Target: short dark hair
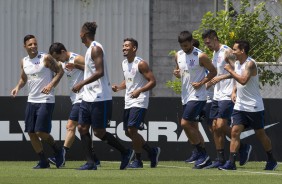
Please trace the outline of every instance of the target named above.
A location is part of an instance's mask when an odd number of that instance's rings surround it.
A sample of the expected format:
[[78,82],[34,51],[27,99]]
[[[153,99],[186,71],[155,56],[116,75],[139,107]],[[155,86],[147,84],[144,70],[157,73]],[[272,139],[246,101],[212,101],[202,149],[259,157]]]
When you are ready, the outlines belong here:
[[212,29],[207,29],[209,30],[205,30],[202,34],[202,39],[209,38],[217,38],[215,39],[219,40],[218,37],[217,32],[216,31]]
[[51,45],[49,48],[49,54],[53,55],[52,54],[54,53],[61,54],[61,52],[62,50],[67,51],[65,47],[62,43],[56,42],[52,44]]
[[179,34],[178,38],[178,42],[181,43],[185,42],[186,41],[192,42],[193,38],[192,33],[191,33],[188,31],[183,31]]
[[26,35],[24,38],[24,45],[26,42],[27,41],[30,39],[35,38],[35,36],[33,35]]
[[238,48],[241,50],[245,49],[244,50],[247,55],[248,55],[250,49],[250,45],[248,41],[244,40],[237,40],[236,39],[235,44],[238,44]]
[[199,48],[200,44],[200,43],[197,39],[193,39],[192,42],[193,42],[193,46]]
[[98,27],[96,23],[97,22],[85,22],[82,27],[82,29],[86,32],[87,32],[88,35],[92,38],[95,36],[97,27]]
[[129,41],[133,44],[132,45],[136,47],[137,50],[138,48],[138,41],[133,38],[126,38],[125,37],[124,42]]

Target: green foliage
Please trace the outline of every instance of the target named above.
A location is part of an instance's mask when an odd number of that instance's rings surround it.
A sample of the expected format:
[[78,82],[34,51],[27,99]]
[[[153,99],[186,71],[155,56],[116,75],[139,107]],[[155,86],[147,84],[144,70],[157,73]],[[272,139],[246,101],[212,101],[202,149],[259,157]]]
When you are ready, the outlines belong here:
[[[252,10],[248,0],[241,0],[240,9],[237,13],[233,10],[228,12],[223,10],[217,12],[216,14],[212,12],[207,12],[203,17],[199,29],[193,32],[193,38],[200,40],[200,48],[204,51],[212,58],[212,53],[205,47],[201,35],[207,29],[213,29],[217,31],[220,42],[232,47],[236,39],[247,40],[250,42],[251,48],[248,54],[258,62],[277,62],[282,53],[282,24],[280,21],[279,23],[280,17],[272,17],[267,10],[264,2],[257,4]],[[262,85],[268,84],[271,85],[279,85],[279,80],[282,76],[281,72],[275,72],[260,65],[259,68],[260,81]],[[170,86],[178,86],[174,85],[170,84]],[[231,2],[229,7],[232,7]]]
[[180,94],[181,92],[181,80],[177,78],[174,80],[170,80],[166,82],[166,87],[173,89],[176,94]]

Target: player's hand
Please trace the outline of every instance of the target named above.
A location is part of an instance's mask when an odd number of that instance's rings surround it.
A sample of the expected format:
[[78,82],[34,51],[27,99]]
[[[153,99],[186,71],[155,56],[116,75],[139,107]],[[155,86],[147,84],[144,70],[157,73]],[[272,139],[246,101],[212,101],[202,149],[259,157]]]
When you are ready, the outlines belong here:
[[190,84],[194,87],[193,88],[197,90],[198,89],[202,86],[202,83],[200,82],[193,82]]
[[141,92],[138,91],[138,90],[136,90],[134,91],[130,94],[131,99],[132,98],[138,98]]
[[79,92],[83,86],[83,85],[80,81],[79,83],[74,86],[73,85],[72,91],[75,93],[79,93]]
[[18,93],[19,89],[17,87],[13,89],[10,94],[11,94],[12,97],[16,97]]
[[173,72],[174,76],[178,78],[182,77],[181,76],[180,73],[180,69],[175,69]]
[[51,92],[52,88],[52,86],[50,85],[46,85],[48,86],[45,86],[41,92],[41,93],[48,94]]
[[232,93],[231,95],[231,99],[234,104],[236,101],[236,97],[237,97],[235,93]]
[[112,91],[115,92],[119,91],[118,90],[118,86],[117,85],[113,85],[112,87]]

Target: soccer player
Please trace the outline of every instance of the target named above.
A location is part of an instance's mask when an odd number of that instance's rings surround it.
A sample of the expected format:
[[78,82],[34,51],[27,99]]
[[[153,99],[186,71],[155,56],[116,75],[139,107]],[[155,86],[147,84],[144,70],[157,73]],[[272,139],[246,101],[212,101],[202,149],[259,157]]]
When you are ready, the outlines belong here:
[[225,65],[224,69],[229,72],[236,81],[236,86],[234,86],[231,98],[234,103],[235,103],[234,110],[232,114],[232,128],[231,133],[230,152],[230,156],[228,161],[222,166],[218,167],[221,170],[236,170],[236,165],[235,163],[239,146],[240,146],[240,135],[243,130],[248,127],[253,128],[257,137],[262,144],[267,156],[267,162],[264,170],[275,170],[278,165],[272,154],[272,147],[271,142],[269,138],[266,134],[264,128],[264,106],[262,98],[259,91],[259,79],[257,66],[255,60],[248,56],[248,53],[250,49],[249,42],[243,40],[239,40],[234,43],[233,49],[233,54],[236,56],[237,60],[234,65],[234,69],[230,63]]
[[[234,82],[231,76],[224,68],[225,64],[226,64],[225,59],[232,53],[232,49],[226,45],[220,43],[216,31],[211,29],[207,29],[202,35],[203,40],[205,45],[213,52],[213,57],[212,62],[215,67],[217,71],[217,76],[214,77],[209,83],[214,86],[214,95],[210,111],[210,118],[213,119],[213,132],[214,140],[217,152],[217,158],[215,162],[209,168],[217,168],[225,164],[226,160],[224,155],[224,151],[225,137],[227,134],[230,138],[231,127],[227,124],[230,122],[231,115],[233,111],[234,104],[231,99],[231,96]],[[249,159],[250,154],[252,149],[252,145],[242,144],[241,142],[240,151],[240,165],[246,164]]]
[[[82,100],[82,95],[83,89],[82,89],[77,93],[72,92],[72,90],[73,86],[82,80],[83,80],[84,72],[84,57],[75,53],[68,51],[67,50],[63,44],[57,42],[52,44],[49,48],[49,54],[51,54],[53,58],[55,58],[61,65],[67,77],[68,81],[68,86],[70,90],[70,98],[72,103],[72,107],[66,127],[67,132],[66,133],[66,137],[64,143],[65,154],[66,153],[67,153],[72,145],[75,139],[75,135],[76,129],[78,123],[79,111],[80,104]],[[93,149],[93,158],[97,166],[101,164],[97,157]],[[55,157],[50,157],[48,159],[50,163],[55,164],[56,162]]]
[[26,35],[24,38],[24,47],[28,55],[21,60],[21,75],[18,83],[15,88],[11,91],[11,95],[14,97],[18,94],[19,90],[24,87],[27,82],[28,88],[28,99],[25,114],[25,132],[28,132],[33,149],[39,156],[39,163],[33,169],[41,169],[50,167],[49,163],[44,153],[41,140],[45,142],[51,146],[55,152],[56,164],[57,168],[61,167],[64,162],[64,149],[58,146],[54,139],[50,134],[51,130],[51,125],[52,115],[55,104],[54,88],[60,80],[63,74],[63,70],[55,60],[49,55],[38,51],[37,41],[34,35]]
[[149,90],[155,87],[156,81],[152,71],[150,69],[148,63],[141,58],[136,55],[138,47],[138,41],[132,38],[125,38],[123,45],[123,54],[126,59],[122,63],[122,68],[124,76],[124,79],[120,85],[113,85],[111,89],[115,92],[126,89],[125,96],[125,105],[123,117],[124,128],[126,136],[132,140],[133,148],[135,152],[135,160],[127,167],[132,168],[143,168],[143,164],[141,156],[142,148],[147,151],[149,157],[151,161],[150,166],[153,168],[157,166],[158,162],[158,158],[161,151],[159,147],[152,148],[147,144],[142,136],[137,132],[144,129],[144,118],[148,107],[149,101]]
[[105,53],[101,44],[95,41],[95,37],[97,25],[96,22],[85,22],[81,29],[80,34],[82,43],[88,48],[85,55],[85,62],[84,79],[74,86],[72,90],[73,92],[78,93],[83,88],[84,90],[79,114],[78,129],[80,133],[83,147],[86,154],[87,163],[80,167],[79,170],[96,170],[97,168],[92,153],[92,140],[89,131],[91,125],[95,136],[120,151],[122,158],[120,169],[122,170],[126,168],[130,162],[134,154],[132,150],[125,148],[113,135],[106,131],[106,128],[111,118],[112,108],[112,101],[111,88],[107,71],[107,63],[105,59]]
[[[212,100],[214,92],[214,86],[209,82],[204,85],[206,85],[207,95],[207,100],[205,105],[201,113],[200,114],[199,118],[197,118],[199,122],[207,124],[210,132],[213,134],[212,125],[213,120],[209,118],[210,110],[212,102]],[[191,155],[188,159],[185,160],[186,163],[195,163],[200,155],[198,153],[196,148],[194,148]],[[197,48],[199,48],[200,44],[198,40],[197,39],[193,39],[193,46]],[[204,147],[204,139],[200,133],[200,137],[201,143]],[[206,74],[207,76],[208,72],[206,69]]]
[[[175,56],[176,68],[173,73],[177,78],[181,78],[182,89],[181,98],[182,98],[183,110],[184,110],[181,121],[181,125],[185,132],[188,138],[190,143],[196,148],[199,154],[198,158],[194,165],[196,169],[201,169],[208,166],[212,164],[210,158],[206,152],[204,145],[201,140],[202,136],[199,130],[197,117],[199,116],[204,107],[206,103],[207,95],[206,88],[205,84],[209,81],[216,75],[216,71],[210,60],[207,55],[197,48],[193,47],[193,39],[192,34],[188,31],[184,31],[179,34],[178,39],[181,48]],[[208,70],[208,74],[206,76],[206,70]]]

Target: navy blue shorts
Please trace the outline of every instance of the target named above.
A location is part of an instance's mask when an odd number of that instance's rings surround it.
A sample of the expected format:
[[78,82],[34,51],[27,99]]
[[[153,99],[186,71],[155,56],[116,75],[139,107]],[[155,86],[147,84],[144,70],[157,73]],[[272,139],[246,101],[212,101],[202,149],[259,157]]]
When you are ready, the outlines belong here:
[[212,119],[222,118],[223,119],[230,119],[233,111],[234,105],[234,103],[230,100],[217,101],[213,100],[212,103],[212,105],[210,111],[210,116],[208,116]]
[[79,117],[80,104],[82,103],[76,103],[72,105],[72,107],[69,117],[70,120],[74,121],[78,121]]
[[202,116],[204,117],[204,121],[208,126],[212,126],[213,121],[214,120],[209,117],[210,115],[210,111],[212,103],[210,102],[211,103],[206,103],[201,113],[201,117]]
[[140,130],[143,130],[144,128],[144,121],[145,115],[147,111],[148,110],[144,108],[132,107],[133,108],[125,109],[124,108],[123,120],[124,130],[127,130],[129,126],[130,127],[135,127]]
[[189,121],[198,121],[195,119],[199,118],[200,114],[202,111],[206,103],[206,101],[189,101],[184,105],[183,106],[183,113],[182,118]]
[[92,126],[92,128],[96,128],[98,129],[107,127],[111,119],[112,113],[112,100],[107,100],[109,101],[94,102],[90,102],[82,101],[80,107],[79,114],[79,118],[78,123],[81,124],[88,124]]
[[256,130],[256,129],[260,129],[264,128],[265,121],[264,118],[264,111],[254,112],[250,112],[234,110],[232,114],[231,120],[232,122],[232,126],[237,125],[243,125],[246,127],[244,128],[249,128],[249,127]]
[[40,132],[50,133],[51,131],[52,123],[51,125],[53,111],[54,109],[55,103],[34,103],[28,102],[26,107],[25,116],[25,132],[31,133]]

